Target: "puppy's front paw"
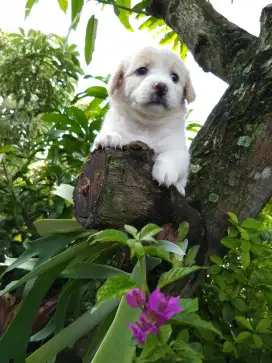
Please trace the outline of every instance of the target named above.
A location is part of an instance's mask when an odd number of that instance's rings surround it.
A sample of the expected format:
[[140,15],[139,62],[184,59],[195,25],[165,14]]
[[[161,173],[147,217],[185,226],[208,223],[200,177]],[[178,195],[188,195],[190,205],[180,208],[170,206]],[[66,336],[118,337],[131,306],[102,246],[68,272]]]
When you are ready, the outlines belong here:
[[122,148],[122,147],[124,143],[122,138],[118,133],[114,132],[110,133],[106,133],[108,134],[101,133],[103,134],[98,134],[94,142],[94,149],[96,149],[100,147],[103,148],[109,147],[112,148]]
[[157,160],[154,165],[153,167],[152,174],[153,177],[160,185],[164,185],[168,187],[171,185],[176,183],[178,179],[178,173],[173,164],[166,160]]

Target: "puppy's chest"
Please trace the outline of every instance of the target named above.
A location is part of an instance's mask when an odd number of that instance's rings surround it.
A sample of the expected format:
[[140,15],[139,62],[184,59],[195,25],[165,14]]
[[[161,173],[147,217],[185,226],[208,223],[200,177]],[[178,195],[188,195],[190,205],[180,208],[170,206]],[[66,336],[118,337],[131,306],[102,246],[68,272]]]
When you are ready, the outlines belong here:
[[133,141],[140,141],[148,145],[148,146],[156,151],[159,147],[160,145],[163,141],[163,137],[160,132],[154,132],[154,130],[151,130],[147,128],[139,129],[134,128],[136,129],[130,130],[127,129],[123,130],[123,136],[125,143],[129,143]]

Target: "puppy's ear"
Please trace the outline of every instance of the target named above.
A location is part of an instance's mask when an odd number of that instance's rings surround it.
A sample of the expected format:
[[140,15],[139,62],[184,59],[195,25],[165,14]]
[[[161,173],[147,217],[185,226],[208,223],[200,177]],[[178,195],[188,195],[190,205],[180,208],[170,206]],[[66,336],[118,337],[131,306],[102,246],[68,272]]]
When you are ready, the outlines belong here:
[[188,78],[185,85],[184,94],[184,98],[190,103],[195,101],[196,97],[195,91],[190,78],[189,76]]
[[115,71],[112,76],[109,82],[108,87],[108,92],[109,96],[112,96],[117,89],[122,85],[124,78],[124,67],[123,63],[120,63]]

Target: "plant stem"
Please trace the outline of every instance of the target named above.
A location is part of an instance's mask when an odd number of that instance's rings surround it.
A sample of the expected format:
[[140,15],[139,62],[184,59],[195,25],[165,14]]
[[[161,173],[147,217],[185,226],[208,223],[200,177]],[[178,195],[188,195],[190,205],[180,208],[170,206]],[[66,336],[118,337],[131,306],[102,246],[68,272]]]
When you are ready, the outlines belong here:
[[149,290],[146,279],[146,274],[145,267],[143,261],[144,263],[144,257],[140,257],[138,261],[139,261],[139,266],[141,274],[141,277],[144,288],[144,292],[147,294],[149,294]]

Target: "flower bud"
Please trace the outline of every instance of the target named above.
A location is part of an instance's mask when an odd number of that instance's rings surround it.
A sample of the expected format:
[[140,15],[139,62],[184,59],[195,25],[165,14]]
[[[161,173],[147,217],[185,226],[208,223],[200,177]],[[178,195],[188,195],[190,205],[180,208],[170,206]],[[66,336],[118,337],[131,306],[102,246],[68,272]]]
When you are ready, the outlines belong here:
[[146,296],[144,292],[137,288],[134,288],[126,294],[126,300],[129,306],[133,307],[134,308],[142,307],[145,303],[146,299]]

